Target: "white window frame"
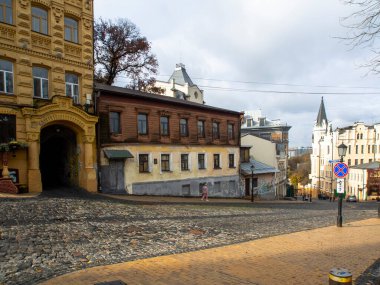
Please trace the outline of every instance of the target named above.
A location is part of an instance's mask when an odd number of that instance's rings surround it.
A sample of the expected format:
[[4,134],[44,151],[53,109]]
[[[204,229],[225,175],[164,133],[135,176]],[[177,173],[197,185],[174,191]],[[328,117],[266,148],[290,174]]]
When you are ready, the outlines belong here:
[[[35,92],[34,91],[35,86],[33,86],[33,97],[36,98],[44,99],[48,99],[49,95],[49,73],[48,69],[47,69],[43,67],[36,66],[32,68],[38,68],[45,69],[47,71],[48,77],[46,78],[41,77],[33,75],[33,85],[34,83],[34,79],[38,79],[39,80],[40,90],[40,96],[34,96]],[[43,91],[43,82],[47,82],[48,87],[46,96],[44,96]]]
[[[14,94],[14,66],[12,62],[8,60],[2,59],[0,57],[0,60],[7,62],[9,62],[11,65],[12,70],[10,71],[4,70],[0,70],[0,76],[4,77],[3,78],[4,86],[3,85],[4,90],[2,91],[0,91],[0,93],[13,94]],[[7,74],[10,74],[12,79],[12,92],[9,92],[7,89],[6,78],[7,80]]]
[[[78,81],[78,83],[75,83],[67,82],[65,78],[65,80],[66,92],[65,92],[67,96],[67,88],[70,88],[70,96],[75,104],[79,104],[79,76],[77,74],[73,73],[66,73],[65,76],[69,74],[71,75],[75,75],[77,77]],[[77,86],[78,92],[78,94],[74,94],[74,86]]]

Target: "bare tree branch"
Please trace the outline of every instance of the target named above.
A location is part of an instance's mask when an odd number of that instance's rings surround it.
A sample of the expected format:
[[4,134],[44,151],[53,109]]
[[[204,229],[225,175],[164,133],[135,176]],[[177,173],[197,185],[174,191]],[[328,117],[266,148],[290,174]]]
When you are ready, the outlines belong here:
[[113,84],[117,76],[124,75],[130,82],[127,86],[132,88],[141,89],[147,89],[148,84],[152,85],[155,80],[152,76],[157,74],[158,64],[156,57],[151,52],[151,46],[145,37],[141,36],[137,27],[132,23],[125,19],[119,19],[115,22],[100,19],[95,22],[94,29],[94,33],[95,43],[94,47],[95,69],[95,80],[109,85]]
[[378,42],[380,34],[380,0],[343,0],[345,4],[357,7],[357,10],[348,16],[343,18],[341,22],[343,25],[349,29],[349,35],[345,38],[353,48],[370,48],[374,55],[367,63],[362,66],[367,67],[370,73],[380,73],[380,50]]

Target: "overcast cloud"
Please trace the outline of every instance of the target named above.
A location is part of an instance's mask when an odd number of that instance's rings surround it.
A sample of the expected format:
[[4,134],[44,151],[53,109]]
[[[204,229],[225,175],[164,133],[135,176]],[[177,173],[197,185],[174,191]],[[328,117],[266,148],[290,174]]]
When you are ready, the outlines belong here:
[[[333,124],[333,128],[347,126],[359,120],[371,125],[380,122],[380,95],[366,95],[302,94],[302,92],[347,93],[367,93],[380,92],[379,79],[375,74],[366,76],[367,70],[359,67],[367,61],[372,55],[369,49],[350,50],[350,46],[336,38],[345,36],[348,32],[340,23],[340,19],[350,14],[352,8],[344,5],[337,0],[154,0],[95,0],[95,17],[108,19],[127,18],[138,26],[142,35],[146,36],[152,44],[152,51],[157,57],[160,67],[158,80],[167,80],[173,71],[176,63],[183,62],[192,80],[204,90],[206,104],[238,111],[261,109],[268,119],[280,119],[292,126],[290,133],[290,146],[310,146],[312,128],[316,119],[321,97],[324,96],[327,116]],[[258,92],[253,90],[301,92],[296,94],[266,93]],[[210,88],[210,86],[228,88],[228,90]],[[353,87],[373,87],[371,89]]]

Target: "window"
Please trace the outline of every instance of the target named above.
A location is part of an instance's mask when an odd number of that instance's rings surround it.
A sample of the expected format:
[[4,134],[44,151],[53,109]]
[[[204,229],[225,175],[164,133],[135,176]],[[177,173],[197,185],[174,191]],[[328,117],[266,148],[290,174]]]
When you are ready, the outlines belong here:
[[148,154],[139,154],[139,172],[141,173],[145,172],[149,172],[149,158]]
[[76,43],[78,43],[78,22],[75,20],[71,18],[65,17],[64,22],[64,34],[65,40]]
[[198,169],[205,169],[205,154],[198,154]]
[[351,164],[351,159],[348,159],[348,166],[352,165]]
[[115,134],[119,134],[121,133],[120,120],[120,113],[118,112],[111,112],[109,113],[110,127],[110,133]]
[[74,98],[73,99],[74,103],[79,104],[79,77],[75,74],[70,73],[66,73],[65,75],[66,87],[66,96]]
[[360,134],[360,139],[363,139],[363,134]]
[[188,156],[190,155],[186,154],[181,154],[181,170],[189,170],[189,158]]
[[361,145],[361,152],[363,155],[364,151],[364,145]]
[[204,138],[205,136],[205,122],[201,120],[198,120],[197,127],[198,125],[198,137],[200,138]]
[[371,153],[371,147],[372,146],[368,145],[368,154]]
[[48,14],[46,10],[36,7],[32,7],[32,30],[43,34],[48,34],[48,22],[47,20]]
[[364,163],[364,159],[360,159],[360,164],[363,164]]
[[358,165],[358,159],[355,159],[355,165]]
[[0,0],[0,22],[3,22],[9,24],[13,24],[13,11],[12,0]]
[[372,153],[375,153],[375,145],[372,145]]
[[186,119],[180,119],[180,135],[183,137],[187,137],[188,135],[188,120]]
[[249,158],[250,156],[249,152],[249,148],[241,148],[240,152],[241,162],[249,162]]
[[356,148],[355,153],[358,154],[358,145],[356,145]]
[[163,116],[161,116],[160,119],[160,131],[161,135],[166,136],[170,135],[169,134],[169,117]]
[[33,75],[34,93],[34,97],[36,98],[40,98],[47,99],[48,97],[48,71],[46,68],[38,67],[33,67]]
[[0,59],[0,92],[5,93],[13,93],[13,66],[12,62],[6,60]]
[[234,154],[229,154],[229,168],[234,168],[235,167]]
[[0,143],[7,143],[12,140],[16,139],[16,116],[14,115],[0,114]]
[[161,154],[161,170],[164,171],[170,171],[170,155],[168,154]]
[[228,138],[229,140],[233,140],[234,138],[234,124],[228,124],[228,128],[227,126],[228,130],[227,130],[228,132]]
[[147,114],[139,113],[138,116],[138,134],[142,135],[146,135],[148,133],[147,126]]
[[219,123],[217,122],[213,122],[213,138],[215,139],[219,139],[220,135],[219,127]]
[[215,154],[213,155],[214,159],[214,169],[219,169],[220,167],[220,156],[219,154]]
[[351,145],[349,145],[348,148],[348,154],[351,154]]
[[373,162],[372,161],[372,159],[369,159],[369,163]]

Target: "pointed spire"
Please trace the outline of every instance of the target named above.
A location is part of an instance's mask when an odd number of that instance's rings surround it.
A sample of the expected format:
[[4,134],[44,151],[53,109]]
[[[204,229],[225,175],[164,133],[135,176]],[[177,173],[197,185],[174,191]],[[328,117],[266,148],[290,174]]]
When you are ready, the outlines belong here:
[[321,102],[317,118],[316,125],[317,126],[322,126],[324,121],[325,121],[325,126],[328,123],[325,108],[323,99],[323,95],[321,101]]

